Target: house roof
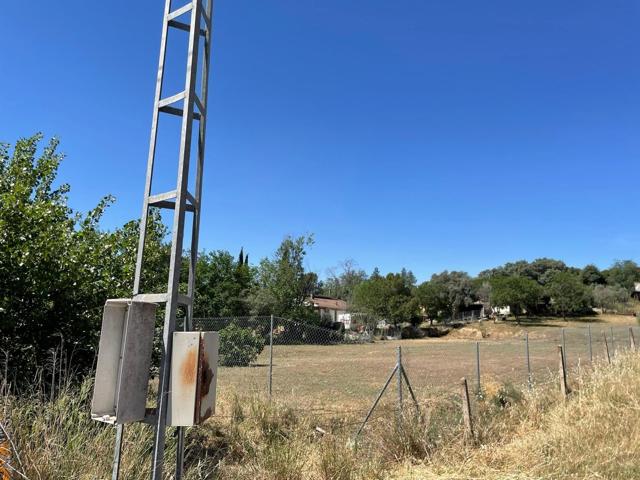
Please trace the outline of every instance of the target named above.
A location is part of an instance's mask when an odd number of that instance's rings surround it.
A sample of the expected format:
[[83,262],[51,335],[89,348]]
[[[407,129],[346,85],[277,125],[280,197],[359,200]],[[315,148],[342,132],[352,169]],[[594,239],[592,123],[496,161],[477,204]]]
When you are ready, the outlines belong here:
[[322,296],[315,296],[315,295],[310,298],[309,302],[314,304],[312,305],[317,308],[322,308],[334,310],[347,310],[347,302],[343,300],[330,297]]

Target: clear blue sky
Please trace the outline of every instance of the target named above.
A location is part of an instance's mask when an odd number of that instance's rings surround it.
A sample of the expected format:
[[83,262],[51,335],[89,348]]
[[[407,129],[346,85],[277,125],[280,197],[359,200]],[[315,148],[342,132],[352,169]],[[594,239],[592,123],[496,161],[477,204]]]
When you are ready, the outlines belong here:
[[[315,233],[317,243],[309,254],[308,267],[321,274],[344,258],[352,258],[369,271],[376,265],[384,272],[410,267],[421,280],[442,269],[463,269],[472,273],[512,260],[551,256],[579,266],[592,262],[604,267],[619,257],[640,260],[640,225],[637,219],[640,184],[640,4],[636,1],[590,0],[519,2],[509,1],[441,0],[351,1],[339,0],[217,0],[216,5],[201,244],[206,249],[248,250],[253,260],[271,253],[285,234]],[[103,222],[108,229],[140,215],[160,35],[163,1],[38,1],[5,3],[0,18],[0,140],[11,142],[37,131],[59,136],[68,157],[61,170],[61,180],[72,183],[71,206],[86,212],[106,193],[118,198]],[[167,183],[175,174],[173,168],[157,175]]]

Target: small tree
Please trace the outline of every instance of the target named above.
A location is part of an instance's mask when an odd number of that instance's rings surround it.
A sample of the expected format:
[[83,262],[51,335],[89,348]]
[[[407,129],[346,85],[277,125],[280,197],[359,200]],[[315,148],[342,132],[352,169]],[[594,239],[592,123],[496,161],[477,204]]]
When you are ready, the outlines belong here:
[[536,306],[542,295],[542,290],[536,281],[524,277],[514,276],[508,277],[495,277],[490,281],[491,285],[491,305],[501,307],[508,306],[513,314],[519,324],[519,316],[526,311],[532,311]]
[[629,301],[630,297],[629,293],[624,287],[615,285],[613,286],[599,285],[595,285],[592,292],[594,303],[594,305],[602,309],[603,313],[608,309],[610,310],[615,309],[617,305],[625,303]]
[[224,366],[247,366],[256,359],[263,349],[265,344],[264,338],[256,333],[253,329],[247,328],[242,328],[232,323],[219,331],[220,341],[220,364]]
[[557,272],[550,280],[546,287],[546,294],[550,297],[552,309],[566,320],[567,315],[576,313],[583,311],[589,307],[591,298],[589,290],[583,283],[580,277],[569,272]]

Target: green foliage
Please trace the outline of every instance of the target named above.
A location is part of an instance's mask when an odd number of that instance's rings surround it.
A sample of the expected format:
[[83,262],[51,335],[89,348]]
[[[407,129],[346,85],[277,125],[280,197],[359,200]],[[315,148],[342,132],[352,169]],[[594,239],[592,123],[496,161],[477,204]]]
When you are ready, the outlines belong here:
[[264,338],[260,336],[251,328],[242,328],[233,323],[219,331],[220,341],[220,364],[224,366],[247,366],[254,361],[263,349],[265,344]]
[[455,317],[462,307],[469,305],[473,302],[474,292],[474,286],[472,280],[466,272],[450,271],[445,271],[441,273],[432,275],[431,280],[420,285],[417,290],[416,294],[418,302],[425,310],[430,319],[444,314],[448,316]]
[[395,323],[414,320],[417,315],[417,304],[413,295],[416,281],[413,273],[404,269],[399,273],[390,273],[383,277],[375,271],[368,280],[364,280],[355,287],[353,295],[353,302],[354,308],[361,312],[371,314],[391,321]]
[[629,292],[633,291],[635,282],[640,282],[640,266],[635,262],[631,260],[618,260],[608,269],[603,272],[607,280],[607,284],[612,285],[617,285],[625,288]]
[[479,275],[482,278],[490,278],[496,276],[517,276],[529,278],[541,285],[545,285],[554,273],[560,271],[566,271],[570,269],[563,261],[547,258],[541,258],[530,262],[523,260],[507,263],[505,265],[481,272]]
[[[107,297],[127,296],[131,292],[138,237],[138,222],[131,222],[113,232],[100,231],[98,224],[105,210],[113,201],[111,196],[104,197],[94,209],[84,216],[72,210],[67,203],[68,184],[53,186],[63,155],[57,152],[58,140],[51,140],[38,156],[38,148],[42,135],[18,140],[11,156],[7,146],[0,148],[0,348],[9,354],[10,369],[15,373],[19,369],[22,378],[37,365],[43,366],[54,350],[62,346],[73,353],[73,365],[80,370],[91,365],[98,336],[102,308]],[[148,286],[167,281],[160,265],[168,252],[161,242],[165,232],[157,217],[151,217],[147,247],[148,269],[143,272],[143,279]]]
[[546,294],[550,297],[552,310],[564,318],[568,315],[583,312],[588,309],[591,301],[590,290],[584,285],[579,276],[567,271],[562,272],[556,272],[549,281],[545,289]]
[[600,308],[604,311],[608,310],[612,310],[616,308],[620,305],[626,304],[630,299],[629,292],[623,287],[616,285],[612,286],[604,285],[595,285],[593,288],[592,295],[595,306]]
[[518,276],[498,276],[491,279],[491,305],[497,307],[509,306],[511,311],[516,318],[526,311],[529,312],[535,310],[536,306],[542,295],[542,289],[537,282],[529,278]]
[[252,293],[250,300],[252,313],[259,315],[273,314],[278,316],[300,320],[319,320],[312,307],[305,304],[306,299],[316,290],[318,282],[317,275],[311,272],[306,272],[303,264],[308,248],[314,244],[313,236],[303,236],[295,238],[287,235],[272,258],[263,258],[257,270],[256,287]]
[[590,264],[585,266],[582,270],[580,274],[582,280],[585,285],[601,285],[606,283],[606,279],[602,272],[594,265]]
[[249,293],[254,283],[255,270],[248,265],[248,258],[242,250],[237,260],[229,253],[225,251],[219,250],[218,251],[201,254],[198,259],[196,271],[196,280],[197,284],[194,309],[194,317],[243,316],[250,314],[250,306],[248,302]]

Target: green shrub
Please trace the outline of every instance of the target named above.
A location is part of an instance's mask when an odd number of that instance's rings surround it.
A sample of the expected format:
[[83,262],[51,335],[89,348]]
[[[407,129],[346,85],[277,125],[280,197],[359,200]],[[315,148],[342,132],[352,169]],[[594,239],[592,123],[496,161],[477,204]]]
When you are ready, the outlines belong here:
[[223,366],[247,366],[256,359],[264,347],[265,342],[263,337],[259,336],[253,329],[247,328],[242,328],[233,323],[219,331],[220,339],[220,364]]

